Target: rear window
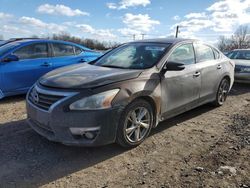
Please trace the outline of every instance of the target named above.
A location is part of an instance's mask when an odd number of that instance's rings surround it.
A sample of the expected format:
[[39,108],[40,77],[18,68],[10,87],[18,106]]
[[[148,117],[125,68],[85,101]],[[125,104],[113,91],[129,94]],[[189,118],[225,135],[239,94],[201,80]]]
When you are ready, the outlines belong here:
[[54,53],[55,57],[68,56],[70,56],[75,55],[74,51],[74,47],[71,45],[57,43],[53,43],[53,45]]

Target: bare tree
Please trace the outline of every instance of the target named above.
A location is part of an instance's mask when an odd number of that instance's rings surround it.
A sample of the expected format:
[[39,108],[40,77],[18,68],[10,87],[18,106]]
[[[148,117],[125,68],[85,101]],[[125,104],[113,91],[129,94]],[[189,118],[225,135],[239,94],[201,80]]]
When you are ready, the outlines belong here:
[[249,35],[250,30],[249,30],[247,25],[243,25],[245,26],[239,26],[235,32],[232,36],[228,38],[224,36],[220,36],[219,38],[218,47],[221,51],[230,51],[234,49],[239,49],[250,48],[250,33]]
[[243,26],[239,26],[238,28],[232,37],[232,43],[233,43],[235,47],[240,49],[242,48],[246,48],[250,40],[249,41],[248,30],[249,32],[248,27],[249,26],[245,25]]
[[224,36],[220,36],[218,42],[218,48],[222,51],[227,51],[227,46],[228,48],[227,44],[226,40],[227,42],[227,38]]
[[235,44],[233,43],[232,38],[228,38],[224,36],[220,36],[218,41],[218,45],[217,43],[219,49],[224,52],[230,51],[236,48]]

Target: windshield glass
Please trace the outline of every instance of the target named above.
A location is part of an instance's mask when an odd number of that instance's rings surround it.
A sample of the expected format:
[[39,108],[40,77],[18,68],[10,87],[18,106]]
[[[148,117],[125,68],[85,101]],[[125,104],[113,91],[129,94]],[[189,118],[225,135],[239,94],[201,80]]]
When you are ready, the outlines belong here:
[[4,44],[5,43],[7,42],[5,41],[0,41],[0,45]]
[[149,68],[153,66],[159,61],[166,51],[170,44],[152,43],[130,43],[117,48],[110,52],[105,55],[96,62],[95,65],[99,66],[108,67],[118,68],[131,69],[144,69]]
[[6,44],[2,46],[0,46],[0,56],[2,56],[3,55],[11,49],[20,44],[16,43],[8,43],[10,44]]
[[231,59],[241,59],[250,60],[250,50],[242,50],[238,51],[234,51],[230,52],[227,56]]

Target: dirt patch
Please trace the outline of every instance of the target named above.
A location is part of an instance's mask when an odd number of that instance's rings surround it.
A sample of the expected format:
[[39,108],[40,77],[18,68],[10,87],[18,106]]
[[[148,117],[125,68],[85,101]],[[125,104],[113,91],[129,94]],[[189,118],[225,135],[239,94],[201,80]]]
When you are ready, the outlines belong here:
[[16,96],[14,97],[8,97],[1,100],[0,101],[0,114],[1,112],[0,119],[0,125],[4,123],[5,123],[22,119],[24,119],[26,118],[25,105],[25,100],[24,102],[25,96]]
[[250,135],[250,105],[248,104],[240,111],[230,117],[231,123],[226,127],[223,133],[220,138],[205,151],[198,155],[192,157],[187,163],[192,164],[191,167],[184,170],[183,177],[181,180],[181,184],[185,187],[193,186],[202,187],[208,186],[225,187],[250,187],[250,162],[249,158],[250,154],[250,141],[249,143]]
[[[214,108],[208,105],[203,106],[161,123],[157,128],[153,130],[151,136],[140,146],[131,150],[125,150],[116,145],[112,145],[95,148],[89,148],[69,147],[47,141],[30,129],[24,120],[25,114],[25,106],[23,100],[12,102],[12,100],[0,104],[0,110],[5,109],[5,113],[0,119],[2,123],[0,127],[0,187],[118,187],[250,187],[250,147],[249,143],[250,91],[249,85],[235,85],[225,105],[219,108]],[[7,108],[16,109],[16,105],[19,111],[13,122],[13,112]]]

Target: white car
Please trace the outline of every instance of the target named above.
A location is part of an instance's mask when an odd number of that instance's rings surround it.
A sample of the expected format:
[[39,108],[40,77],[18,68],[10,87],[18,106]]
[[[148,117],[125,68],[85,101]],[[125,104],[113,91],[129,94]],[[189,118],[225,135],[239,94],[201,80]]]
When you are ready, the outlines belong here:
[[236,49],[238,50],[234,50],[227,54],[227,56],[235,62],[235,82],[246,83],[250,83],[250,49]]

